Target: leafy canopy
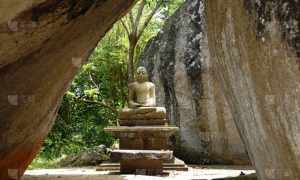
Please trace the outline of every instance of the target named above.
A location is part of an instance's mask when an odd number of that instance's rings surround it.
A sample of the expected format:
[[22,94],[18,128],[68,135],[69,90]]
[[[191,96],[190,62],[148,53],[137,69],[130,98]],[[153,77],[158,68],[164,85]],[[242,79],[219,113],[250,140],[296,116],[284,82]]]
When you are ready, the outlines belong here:
[[[162,1],[160,0],[149,0],[145,1],[141,0],[132,10],[128,15],[114,25],[114,26],[100,42],[90,57],[88,63],[82,66],[81,70],[72,83],[68,92],[64,95],[56,122],[53,128],[45,142],[41,152],[39,158],[50,159],[54,159],[66,155],[76,153],[85,149],[102,144],[109,146],[113,144],[115,140],[111,135],[104,132],[103,129],[107,126],[117,124],[117,110],[125,106],[127,97],[128,62],[128,57],[130,42],[128,31],[132,31],[134,28],[131,23],[130,16],[137,17],[141,7],[141,3],[145,3],[141,14],[139,26],[137,29],[141,29],[147,18],[157,7],[158,3],[161,3],[156,12],[146,26],[141,34],[134,50],[135,54],[135,65],[140,54],[149,40],[157,34],[166,19],[179,7],[183,0]],[[125,25],[128,29],[126,31]]]

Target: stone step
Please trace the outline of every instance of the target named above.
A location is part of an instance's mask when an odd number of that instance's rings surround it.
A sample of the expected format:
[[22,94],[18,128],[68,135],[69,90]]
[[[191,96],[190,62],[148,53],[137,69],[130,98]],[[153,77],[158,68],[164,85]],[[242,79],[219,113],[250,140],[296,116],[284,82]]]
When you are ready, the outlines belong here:
[[[181,160],[177,158],[176,157],[173,163],[163,163],[163,170],[169,171],[173,170],[178,171],[188,171],[188,166]],[[120,171],[120,163],[116,162],[105,162],[101,164],[95,169],[98,171]]]
[[[109,164],[103,164],[99,165],[96,169],[96,171],[120,171],[120,163],[116,163],[111,165]],[[173,171],[171,170],[178,171],[188,171],[188,167],[185,165],[181,165],[171,164],[173,165],[169,164],[170,165],[163,164],[163,170],[168,171]]]
[[[103,163],[97,167],[98,169],[98,167],[105,168],[119,168],[120,164],[121,163]],[[186,167],[186,166],[185,164],[181,164],[167,163],[163,163],[163,166],[167,168],[174,167]]]
[[163,126],[167,124],[167,120],[165,119],[121,119],[118,121],[120,126]]
[[112,159],[129,160],[143,159],[154,160],[160,160],[165,161],[172,160],[173,158],[173,151],[167,150],[113,150],[111,153],[111,157]]
[[148,175],[156,175],[163,174],[163,162],[167,161],[171,161],[174,157],[173,156],[173,151],[167,150],[124,150],[120,149],[122,150],[113,150],[111,154],[111,159],[119,159],[120,161],[120,172],[123,174],[131,174],[136,173]]
[[107,132],[116,133],[133,133],[137,132],[142,133],[146,133],[150,132],[155,133],[170,133],[172,134],[179,130],[179,128],[178,127],[170,126],[114,126],[112,127],[108,127],[103,129]]
[[[163,167],[163,170],[166,171],[188,171],[188,167],[186,166],[184,167]],[[120,171],[120,166],[116,167],[97,167],[96,171]]]

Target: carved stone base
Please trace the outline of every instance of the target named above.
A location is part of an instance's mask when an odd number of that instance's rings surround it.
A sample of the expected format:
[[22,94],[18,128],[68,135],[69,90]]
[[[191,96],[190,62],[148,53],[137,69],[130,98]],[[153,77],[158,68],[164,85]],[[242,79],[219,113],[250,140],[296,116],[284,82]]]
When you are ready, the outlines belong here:
[[168,138],[166,137],[155,138],[151,137],[141,137],[137,136],[133,138],[120,138],[120,149],[129,149],[133,150],[136,149],[153,150],[170,149],[169,145],[168,144]]
[[158,175],[163,173],[163,164],[162,160],[158,160],[154,159],[155,160],[147,159],[136,159],[134,160],[121,160],[120,165],[120,172],[126,174],[130,174],[149,175]]
[[165,119],[123,119],[119,120],[119,125],[122,126],[148,126],[161,125],[165,125],[167,124],[167,120]]
[[131,173],[136,174],[153,175],[162,174],[163,170],[163,163],[164,161],[168,161],[173,159],[173,152],[171,151],[140,150],[113,150],[111,156],[115,159],[120,159],[120,169],[121,173]]
[[[171,162],[163,162],[163,170],[166,171],[188,171],[188,169],[187,165],[183,161],[179,159],[174,157],[174,160]],[[96,170],[99,171],[106,171],[119,172],[120,170],[120,160],[116,161],[112,161],[112,158],[110,161],[106,162],[104,162],[98,166],[97,166]]]
[[110,127],[103,129],[107,132],[110,132],[116,137],[120,139],[120,149],[127,149],[132,150],[136,149],[147,150],[153,150],[172,149],[169,139],[171,135],[173,135],[177,130],[178,132],[178,127],[156,126],[135,126],[131,127],[125,126],[120,126],[116,127]]
[[125,108],[120,111],[119,116],[118,118],[122,120],[123,119],[127,120],[136,119],[138,120],[143,119],[166,119],[166,109],[163,107],[143,107],[134,109],[129,108]]

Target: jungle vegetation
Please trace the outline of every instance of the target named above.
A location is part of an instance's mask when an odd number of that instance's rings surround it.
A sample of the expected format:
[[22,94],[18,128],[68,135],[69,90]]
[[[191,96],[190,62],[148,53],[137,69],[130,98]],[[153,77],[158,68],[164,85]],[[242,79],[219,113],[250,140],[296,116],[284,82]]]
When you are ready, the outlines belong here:
[[36,164],[42,160],[52,161],[66,155],[77,153],[85,149],[103,144],[109,147],[114,143],[114,138],[110,135],[104,132],[103,128],[110,125],[116,125],[117,111],[126,105],[127,91],[127,83],[134,80],[134,70],[137,66],[139,57],[148,41],[160,31],[166,19],[175,12],[178,7],[183,3],[183,0],[140,0],[130,12],[118,22],[113,27],[99,43],[91,55],[88,62],[82,66],[76,77],[73,81],[68,91],[64,96],[62,100],[57,119],[50,133],[45,141],[42,149],[39,155],[32,164]]

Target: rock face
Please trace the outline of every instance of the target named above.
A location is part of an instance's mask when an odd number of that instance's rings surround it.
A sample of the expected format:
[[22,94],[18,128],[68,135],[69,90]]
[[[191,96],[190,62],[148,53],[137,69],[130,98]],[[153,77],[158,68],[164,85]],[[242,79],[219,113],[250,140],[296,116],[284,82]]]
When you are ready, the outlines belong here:
[[109,150],[104,146],[106,145],[100,145],[95,147],[94,147],[83,151],[77,154],[70,155],[62,159],[58,164],[59,167],[73,167],[94,166],[98,165],[104,161],[106,161],[110,159]]
[[216,76],[221,83],[222,91],[224,91],[235,122],[245,143],[251,159],[257,170],[259,179],[271,180],[300,179],[300,112],[300,73],[299,69],[300,43],[300,1],[294,0],[228,0],[225,4],[223,0],[206,0],[206,17],[209,47],[213,63],[216,67]]
[[10,0],[2,0],[0,6],[0,79],[1,83],[0,94],[0,179],[18,179],[39,150],[43,140],[49,131],[55,119],[57,111],[58,103],[81,64],[86,61],[89,55],[98,42],[105,33],[133,4],[133,0],[109,0],[105,1],[93,0],[36,0],[32,1]]
[[190,163],[215,163],[238,164],[248,164],[249,162],[247,154],[237,131],[227,102],[224,97],[224,92],[220,89],[220,84],[213,76],[213,71],[216,70],[211,61],[208,48],[207,37],[207,32],[204,26],[204,17],[202,16],[204,8],[204,3],[199,0],[188,0],[168,21],[160,34],[151,41],[147,46],[141,58],[141,64],[147,68],[151,81],[156,84],[157,105],[167,107],[167,118],[171,124],[180,127],[180,136],[177,140],[178,144],[175,153],[176,156],[181,158]]

